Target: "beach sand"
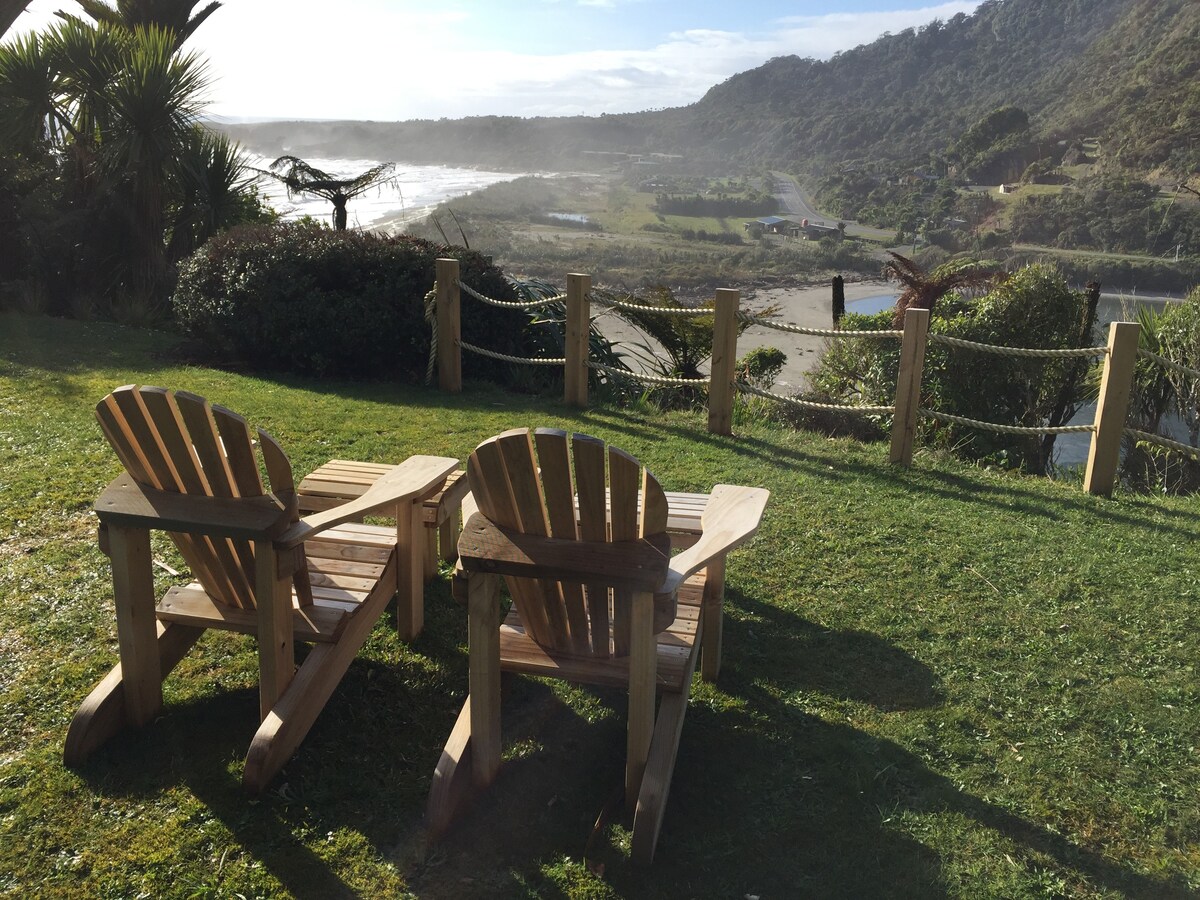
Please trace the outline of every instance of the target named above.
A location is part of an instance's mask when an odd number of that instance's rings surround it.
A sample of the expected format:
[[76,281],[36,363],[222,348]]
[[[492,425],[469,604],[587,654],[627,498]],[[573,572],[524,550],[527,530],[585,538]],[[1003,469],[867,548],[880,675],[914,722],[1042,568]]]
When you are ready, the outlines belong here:
[[[770,305],[778,305],[779,311],[772,319],[782,324],[792,324],[807,328],[828,329],[832,327],[832,290],[829,284],[815,286],[802,286],[759,290],[742,298],[742,309],[753,312]],[[793,393],[803,388],[805,374],[813,368],[826,338],[794,334],[754,324],[743,332],[738,341],[738,357],[759,346],[777,347],[786,353],[787,361],[775,384],[775,389],[784,393]],[[598,316],[597,325],[605,336],[616,342],[650,344],[651,340],[638,329],[609,311]],[[895,287],[878,279],[845,284],[846,303],[869,297],[894,294]],[[631,368],[638,369],[637,353],[626,359]]]

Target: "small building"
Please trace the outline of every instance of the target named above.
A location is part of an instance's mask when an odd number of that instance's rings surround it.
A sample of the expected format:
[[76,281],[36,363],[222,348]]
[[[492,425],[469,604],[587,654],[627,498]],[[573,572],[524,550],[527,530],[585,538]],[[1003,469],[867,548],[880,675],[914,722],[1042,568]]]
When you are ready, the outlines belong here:
[[800,227],[792,220],[777,216],[766,216],[744,224],[744,230],[752,234],[761,234],[765,233],[776,234],[787,234],[789,227]]
[[1014,183],[1004,183],[999,186],[998,192],[1002,194],[1012,194],[1017,192],[1019,188],[1019,185]]

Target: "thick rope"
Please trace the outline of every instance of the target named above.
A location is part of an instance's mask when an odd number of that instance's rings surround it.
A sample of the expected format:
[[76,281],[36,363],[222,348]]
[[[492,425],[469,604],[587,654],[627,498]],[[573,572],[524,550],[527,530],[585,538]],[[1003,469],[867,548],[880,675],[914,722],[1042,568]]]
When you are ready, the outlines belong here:
[[875,337],[903,338],[903,331],[897,330],[889,330],[857,331],[807,328],[786,323],[781,323],[739,312],[738,317],[739,321],[747,324],[760,325],[764,327],[796,334],[834,338]]
[[425,379],[427,385],[432,383],[436,366],[438,347],[438,327],[436,309],[437,285],[436,280],[433,287],[424,297],[424,316],[431,329],[431,340]]
[[501,308],[520,309],[534,309],[564,301],[566,295],[560,294],[541,300],[529,302],[519,301],[514,302],[497,300],[486,296],[459,281],[458,286],[464,292],[485,304]]
[[1123,433],[1142,441],[1158,445],[1181,453],[1195,459],[1200,460],[1200,449],[1157,435],[1130,428],[1125,428]]
[[483,356],[515,364],[542,365],[551,365],[562,366],[566,364],[566,358],[550,359],[544,359],[522,358],[508,355],[484,349],[464,341],[459,340],[459,344],[461,348]]
[[918,412],[927,417],[943,422],[968,426],[990,431],[1009,434],[1036,435],[1081,433],[1090,433],[1095,431],[1095,425],[1084,425],[1053,427],[1028,427],[1000,425],[921,408]]
[[604,372],[610,376],[614,376],[658,386],[674,386],[707,387],[710,379],[693,379],[675,378],[651,375],[646,373],[638,373],[614,368],[589,360],[587,364],[589,368]]
[[588,294],[589,300],[599,305],[621,310],[679,316],[713,316],[716,312],[711,308],[692,308],[682,307],[678,308],[633,304],[618,300],[606,298],[595,294]]
[[841,411],[866,415],[890,414],[895,412],[895,406],[864,406],[827,404],[803,400],[774,393],[755,387],[744,382],[735,382],[735,386],[739,391],[770,399],[796,407],[810,410],[829,411]]
[[961,348],[1005,356],[1058,358],[1065,357],[1089,357],[1107,354],[1107,347],[1098,347],[1063,349],[1039,349],[1011,348],[974,342],[939,334],[929,334],[928,339],[931,343],[939,343]]
[[1148,359],[1161,365],[1173,371],[1195,378],[1200,378],[1200,370],[1187,367],[1144,349],[1139,348],[1138,353],[1140,357]]

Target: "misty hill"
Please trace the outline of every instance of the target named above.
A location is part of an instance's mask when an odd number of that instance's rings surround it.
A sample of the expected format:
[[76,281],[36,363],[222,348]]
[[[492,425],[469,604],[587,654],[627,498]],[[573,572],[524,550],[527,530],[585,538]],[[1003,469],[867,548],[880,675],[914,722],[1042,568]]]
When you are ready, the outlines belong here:
[[854,160],[922,164],[950,153],[974,123],[1001,107],[1014,106],[1028,114],[1017,153],[1022,165],[1051,146],[1088,138],[1097,139],[1106,158],[1133,169],[1188,174],[1200,168],[1200,3],[1190,0],[989,0],[975,12],[884,37],[824,61],[783,56],[726,80],[690,107],[637,114],[560,118],[473,117],[468,119],[393,123],[277,123],[225,126],[225,130],[260,152],[390,159],[419,163],[473,164],[527,169],[577,167],[588,163],[584,151],[685,153],[692,161],[790,166],[814,170]]

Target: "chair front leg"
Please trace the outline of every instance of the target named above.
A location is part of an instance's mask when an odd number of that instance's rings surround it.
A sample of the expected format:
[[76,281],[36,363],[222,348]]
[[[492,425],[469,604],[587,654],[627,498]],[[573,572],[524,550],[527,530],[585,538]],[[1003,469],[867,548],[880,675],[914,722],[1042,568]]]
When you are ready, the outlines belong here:
[[723,609],[723,599],[725,580],[725,556],[722,555],[708,562],[702,603],[701,660],[701,676],[704,681],[715,682],[720,672],[722,653]]
[[140,726],[150,722],[162,708],[162,678],[157,637],[154,588],[149,530],[107,525],[108,550],[111,560],[120,658],[126,718],[130,725]]
[[400,504],[396,510],[398,563],[397,572],[397,631],[401,640],[412,641],[420,634],[424,624],[423,601],[424,597],[425,535],[421,501]]
[[255,559],[255,597],[257,609],[260,679],[260,721],[265,719],[293,679],[295,666],[290,575],[281,577],[279,559],[275,546],[271,541],[256,541],[254,545]]
[[635,809],[649,753],[654,728],[656,685],[657,643],[653,630],[653,593],[638,592],[632,595],[630,632],[629,681],[627,756],[625,792],[627,809],[632,813]]
[[501,750],[500,721],[499,576],[472,571],[468,583],[469,688],[473,782],[478,789],[490,784],[499,768]]

